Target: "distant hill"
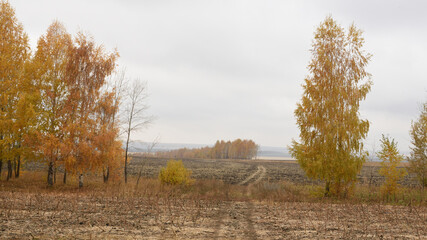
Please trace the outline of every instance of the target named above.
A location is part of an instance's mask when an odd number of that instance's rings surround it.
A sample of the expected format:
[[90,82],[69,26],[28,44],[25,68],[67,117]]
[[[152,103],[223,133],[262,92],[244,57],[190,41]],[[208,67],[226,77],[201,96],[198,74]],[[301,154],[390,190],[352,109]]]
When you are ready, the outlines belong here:
[[[195,148],[199,148],[203,147],[208,146],[212,147],[214,145],[196,144],[175,143],[157,143],[153,148],[151,151],[152,152],[166,151],[179,149],[182,148],[188,148],[190,149]],[[150,143],[139,141],[131,141],[129,145],[129,152],[147,152],[151,146],[152,143]]]
[[[187,148],[189,149],[207,147],[205,146],[212,147],[214,145],[198,144],[174,143],[157,143],[151,151],[152,152],[167,151],[174,150],[182,148]],[[280,147],[260,146],[258,153],[258,157],[277,157],[290,158],[290,155],[285,147]],[[137,141],[130,142],[129,152],[147,152],[152,143]]]
[[276,147],[264,146],[260,146],[260,147],[258,150],[258,157],[278,157],[291,158],[291,156],[287,150],[286,147]]

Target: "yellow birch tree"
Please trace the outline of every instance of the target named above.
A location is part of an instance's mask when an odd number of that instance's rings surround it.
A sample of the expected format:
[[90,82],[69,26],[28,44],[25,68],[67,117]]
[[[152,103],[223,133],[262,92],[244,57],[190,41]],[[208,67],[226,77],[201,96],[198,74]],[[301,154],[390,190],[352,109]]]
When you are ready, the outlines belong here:
[[[23,103],[26,97],[26,93],[19,90],[19,86],[26,81],[25,76],[25,67],[30,55],[30,50],[27,36],[21,23],[19,23],[15,15],[15,11],[7,1],[0,1],[0,177],[3,164],[3,162],[7,162],[7,180],[12,177],[13,162],[18,163],[17,159],[21,153],[21,148],[24,124],[15,122],[24,106]],[[19,106],[21,109],[17,109]]]
[[117,52],[107,54],[102,46],[97,46],[93,40],[80,32],[75,39],[71,49],[67,67],[66,84],[69,90],[69,94],[66,101],[65,108],[67,121],[64,130],[66,133],[66,145],[69,146],[69,155],[66,160],[65,167],[79,176],[79,187],[83,187],[83,174],[89,171],[94,171],[103,166],[97,157],[96,146],[97,122],[96,117],[97,109],[97,103],[100,99],[101,89],[106,82],[106,78],[113,72],[118,54]]
[[48,166],[47,183],[52,186],[54,182],[54,171],[65,158],[63,149],[64,140],[65,114],[64,109],[67,97],[69,93],[67,88],[65,79],[67,67],[69,60],[69,53],[72,42],[71,36],[67,32],[61,23],[55,21],[49,27],[45,35],[41,36],[38,42],[37,49],[33,60],[34,70],[34,76],[40,95],[40,99],[38,112],[39,126],[37,130],[37,149]]
[[372,55],[363,50],[364,39],[362,35],[362,31],[351,25],[346,33],[344,29],[336,23],[332,17],[327,17],[316,30],[311,52],[312,58],[308,66],[310,74],[306,77],[303,86],[304,92],[302,98],[295,111],[295,115],[300,132],[300,143],[294,140],[289,149],[309,178],[324,180],[325,184],[325,195],[345,195],[351,190],[357,174],[365,161],[367,154],[363,149],[362,140],[366,137],[369,127],[369,122],[359,118],[359,102],[365,98],[371,87],[370,75],[365,69]]
[[408,158],[409,166],[408,170],[416,175],[420,183],[423,188],[427,187],[427,102],[422,105],[421,113],[417,121],[412,123],[410,132],[412,145],[411,150],[410,156]]

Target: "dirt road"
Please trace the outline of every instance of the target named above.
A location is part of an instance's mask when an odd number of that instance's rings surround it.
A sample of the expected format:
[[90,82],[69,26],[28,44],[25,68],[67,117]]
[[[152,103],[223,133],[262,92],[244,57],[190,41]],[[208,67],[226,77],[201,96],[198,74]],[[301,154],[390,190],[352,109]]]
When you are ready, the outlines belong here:
[[245,193],[248,198],[246,201],[239,203],[232,208],[229,203],[221,209],[218,209],[218,213],[216,217],[216,222],[214,227],[215,231],[215,239],[237,238],[238,239],[259,239],[257,235],[256,225],[253,219],[254,205],[249,199],[250,190],[250,186],[259,182],[265,177],[267,171],[265,167],[259,164],[256,171],[238,184],[241,185],[246,186],[246,193]]
[[251,184],[257,183],[262,180],[265,176],[267,171],[265,167],[261,165],[258,165],[257,167],[257,171],[252,174],[244,180],[238,184],[241,185],[247,185],[253,183]]

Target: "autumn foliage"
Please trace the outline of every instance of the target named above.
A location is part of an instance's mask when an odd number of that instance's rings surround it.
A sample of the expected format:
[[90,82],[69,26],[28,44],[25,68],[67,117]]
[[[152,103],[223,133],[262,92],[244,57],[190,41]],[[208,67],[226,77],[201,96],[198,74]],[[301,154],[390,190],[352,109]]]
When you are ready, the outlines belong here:
[[102,45],[98,45],[87,35],[79,33],[73,38],[60,22],[54,21],[43,36],[38,40],[36,52],[31,56],[26,34],[14,15],[14,11],[8,2],[0,2],[0,47],[0,134],[0,174],[3,161],[8,165],[8,180],[12,175],[12,169],[15,168],[16,176],[19,176],[19,166],[24,159],[37,159],[47,164],[48,168],[47,181],[49,185],[55,184],[57,168],[63,169],[65,182],[67,173],[76,174],[81,177],[87,172],[96,172],[104,170],[104,178],[108,179],[109,174],[119,168],[123,153],[118,136],[118,121],[113,121],[118,111],[117,102],[112,101],[115,89],[105,88],[107,79],[115,69],[118,52],[107,53]]
[[218,140],[213,147],[206,147],[193,149],[183,148],[180,149],[162,152],[156,152],[156,157],[177,158],[197,158],[220,159],[251,159],[257,155],[258,145],[254,141],[250,140],[245,140],[237,139],[232,142],[228,141],[226,142],[222,140],[220,141]]
[[191,174],[191,171],[187,170],[184,165],[183,166],[182,160],[169,160],[166,167],[161,169],[159,173],[159,179],[162,183],[166,184],[175,185],[188,185],[192,183],[194,181],[190,178]]
[[427,187],[427,101],[422,106],[421,112],[419,117],[416,121],[412,123],[410,133],[412,146],[410,156],[408,157],[409,167],[409,171],[417,176],[420,183],[423,188]]
[[381,151],[377,153],[377,155],[381,161],[381,167],[379,171],[379,174],[385,177],[385,181],[382,186],[381,189],[383,195],[388,197],[395,194],[398,189],[398,181],[407,174],[405,170],[406,169],[398,168],[399,164],[404,160],[403,156],[399,152],[397,148],[397,144],[394,140],[384,136],[382,136],[381,143]]
[[25,160],[25,155],[30,153],[26,143],[26,139],[31,133],[34,126],[35,115],[33,102],[36,97],[34,93],[34,88],[28,75],[30,55],[30,49],[27,36],[23,29],[23,25],[17,21],[14,10],[8,2],[1,1],[0,4],[0,174],[1,174],[3,163],[7,163],[7,179],[10,179],[15,171],[15,177],[19,177],[21,162]]
[[367,154],[363,149],[362,141],[367,135],[369,128],[369,122],[359,118],[359,102],[365,98],[371,87],[370,75],[365,69],[371,56],[362,49],[364,41],[361,31],[351,24],[347,33],[331,17],[327,17],[317,29],[311,50],[312,59],[308,67],[310,75],[306,77],[303,86],[304,91],[301,101],[297,106],[295,113],[297,124],[300,130],[300,142],[294,141],[289,149],[293,157],[297,159],[302,168],[310,178],[319,179],[325,181],[325,195],[344,195],[351,189],[362,166],[365,161]]

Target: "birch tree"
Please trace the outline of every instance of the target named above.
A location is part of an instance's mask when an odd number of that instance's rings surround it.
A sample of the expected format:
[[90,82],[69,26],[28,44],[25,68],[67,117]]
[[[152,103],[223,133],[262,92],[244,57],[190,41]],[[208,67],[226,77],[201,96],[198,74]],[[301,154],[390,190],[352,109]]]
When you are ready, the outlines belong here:
[[409,166],[408,170],[416,175],[420,183],[423,188],[427,187],[427,102],[422,105],[422,109],[419,117],[416,121],[412,123],[410,132],[411,138],[411,152],[408,158]]
[[[104,93],[104,103],[100,106],[99,110],[104,111],[104,114],[102,114],[100,120],[105,123],[105,118],[109,123],[110,127],[110,131],[114,129],[115,135],[114,141],[109,141],[110,149],[114,151],[110,153],[106,153],[103,159],[103,165],[102,169],[103,175],[103,179],[104,183],[108,182],[111,172],[114,171],[114,175],[117,175],[116,170],[124,163],[122,160],[124,156],[121,150],[122,144],[116,141],[120,134],[120,129],[116,129],[122,124],[120,116],[121,110],[123,106],[124,96],[126,92],[126,87],[128,84],[127,78],[125,76],[126,71],[123,69],[116,72],[108,79]],[[109,111],[104,110],[109,109],[105,106],[110,104]]]
[[365,98],[371,87],[370,74],[365,70],[371,56],[363,50],[364,39],[361,31],[351,24],[347,32],[330,17],[327,17],[316,30],[311,52],[312,58],[308,66],[309,74],[304,81],[303,87],[304,91],[301,101],[297,105],[295,115],[300,132],[300,142],[293,140],[292,144],[289,149],[293,157],[296,159],[309,178],[324,180],[325,184],[325,195],[335,195],[346,194],[352,187],[361,168],[367,157],[367,153],[363,148],[362,140],[368,135],[369,122],[360,118],[359,113],[359,102]]
[[41,36],[38,42],[37,49],[33,61],[35,73],[35,77],[40,94],[39,113],[39,127],[37,133],[38,136],[37,149],[41,154],[44,161],[48,166],[47,183],[51,186],[54,182],[54,171],[58,166],[59,162],[64,161],[64,129],[66,125],[66,113],[64,109],[67,103],[66,101],[69,95],[68,89],[66,83],[66,73],[69,62],[69,52],[72,45],[72,39],[61,23],[55,21],[49,27],[45,35]]
[[[19,124],[16,121],[19,115],[18,111],[24,110],[25,105],[23,105],[27,92],[23,92],[19,88],[22,84],[26,84],[25,68],[30,56],[30,50],[27,36],[23,29],[22,25],[15,16],[15,11],[7,1],[0,1],[0,177],[4,161],[7,165],[7,179],[12,178],[13,167],[12,165],[15,158],[21,154],[19,149],[21,146],[23,129],[22,120]],[[20,110],[16,109],[21,106]]]
[[126,94],[125,106],[124,113],[125,118],[124,123],[126,141],[125,146],[125,154],[124,171],[125,183],[127,183],[128,167],[128,157],[129,145],[131,138],[131,134],[140,129],[147,126],[153,120],[152,116],[147,115],[147,110],[149,107],[146,101],[148,96],[147,93],[146,83],[142,82],[138,79],[135,79],[131,84],[129,89]]
[[95,140],[97,123],[95,118],[97,110],[97,102],[100,96],[100,89],[104,86],[106,78],[113,72],[118,54],[117,52],[110,53],[106,53],[103,47],[96,45],[92,39],[81,33],[79,33],[75,39],[71,50],[67,67],[66,81],[69,94],[65,108],[67,113],[66,134],[66,143],[69,147],[69,153],[64,166],[79,176],[79,187],[83,187],[83,176],[85,172],[95,170],[102,166],[94,150],[96,148]]

